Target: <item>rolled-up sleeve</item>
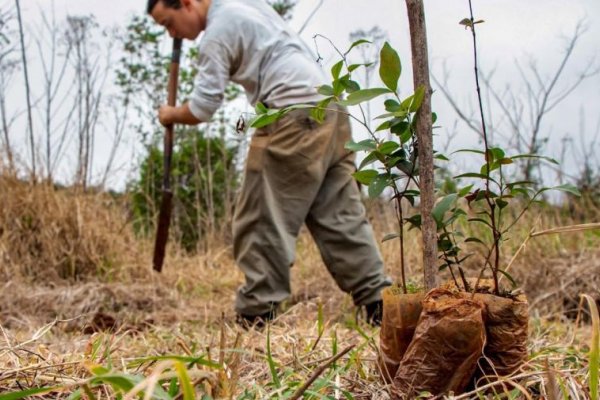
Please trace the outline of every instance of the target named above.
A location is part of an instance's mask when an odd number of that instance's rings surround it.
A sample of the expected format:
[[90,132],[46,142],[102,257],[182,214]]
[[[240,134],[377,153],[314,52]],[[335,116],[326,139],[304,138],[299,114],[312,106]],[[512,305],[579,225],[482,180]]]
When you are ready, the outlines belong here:
[[223,102],[225,88],[230,78],[229,74],[231,62],[230,54],[225,46],[215,41],[202,41],[199,47],[198,64],[198,71],[195,81],[195,86],[194,91],[189,101],[189,108],[192,114],[201,121],[209,121],[214,114]]

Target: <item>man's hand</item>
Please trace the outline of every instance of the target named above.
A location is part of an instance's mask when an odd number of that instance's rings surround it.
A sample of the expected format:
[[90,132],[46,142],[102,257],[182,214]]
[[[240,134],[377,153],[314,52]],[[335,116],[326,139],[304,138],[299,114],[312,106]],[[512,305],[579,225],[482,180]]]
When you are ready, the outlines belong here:
[[191,112],[187,103],[186,103],[181,106],[173,106],[163,105],[159,107],[158,113],[158,117],[161,124],[165,127],[172,124],[180,124],[195,125],[201,123],[202,121],[197,119]]
[[175,121],[175,114],[177,107],[170,106],[166,105],[161,105],[158,111],[158,117],[161,124],[166,127],[167,126],[173,124]]

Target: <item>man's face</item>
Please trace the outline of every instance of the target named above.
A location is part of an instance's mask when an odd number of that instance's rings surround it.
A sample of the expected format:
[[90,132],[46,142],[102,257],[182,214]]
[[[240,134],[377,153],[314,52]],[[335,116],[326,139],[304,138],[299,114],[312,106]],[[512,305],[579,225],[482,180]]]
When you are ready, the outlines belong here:
[[206,21],[207,7],[196,0],[181,0],[181,7],[177,9],[166,7],[161,0],[157,3],[152,11],[151,15],[156,22],[166,28],[171,37],[192,40],[196,39],[201,32],[206,28]]

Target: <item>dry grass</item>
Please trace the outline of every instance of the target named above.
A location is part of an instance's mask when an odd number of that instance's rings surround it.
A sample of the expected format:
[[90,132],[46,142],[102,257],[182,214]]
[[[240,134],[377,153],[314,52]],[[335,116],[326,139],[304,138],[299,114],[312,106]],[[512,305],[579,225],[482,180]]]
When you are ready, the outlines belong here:
[[[212,248],[209,252],[191,256],[170,247],[163,275],[156,275],[150,270],[151,242],[135,238],[119,203],[103,195],[78,195],[41,186],[33,188],[14,181],[1,180],[0,191],[0,272],[3,282],[0,293],[0,393],[38,387],[66,385],[65,389],[42,395],[46,398],[67,398],[76,388],[89,387],[95,398],[116,398],[110,384],[92,389],[92,380],[101,365],[116,372],[146,376],[175,370],[169,361],[147,358],[166,354],[202,358],[193,366],[188,365],[189,374],[196,387],[219,398],[241,397],[245,390],[256,398],[271,398],[285,392],[288,398],[322,366],[326,366],[311,387],[323,385],[323,393],[335,397],[336,386],[351,393],[354,399],[389,399],[387,388],[381,383],[375,365],[378,330],[356,323],[351,300],[341,292],[327,274],[312,240],[304,231],[298,243],[297,261],[292,269],[293,295],[269,331],[244,331],[236,326],[232,309],[236,288],[244,279],[232,261],[230,245]],[[597,236],[586,231],[561,237],[551,236],[532,239],[512,268],[532,303],[530,362],[502,385],[487,389],[507,398],[550,398],[555,387],[569,398],[589,399],[587,384],[588,349],[592,332],[586,323],[576,327],[569,312],[576,311],[580,292],[598,297],[600,267]],[[417,281],[421,273],[420,246],[415,230],[407,237],[408,276]],[[374,204],[369,207],[378,240],[394,229],[386,207]],[[380,246],[390,274],[398,278],[398,244],[391,240]],[[503,248],[507,256],[515,252],[529,231],[531,220],[516,229],[515,240]],[[546,212],[538,229],[549,228],[571,222],[557,213]],[[332,365],[330,357],[351,345],[356,346]],[[478,398],[475,392],[456,398]],[[206,360],[219,363],[224,368],[216,368]],[[271,367],[280,372],[274,379]]]
[[122,206],[107,195],[101,194],[85,194],[70,190],[58,190],[49,185],[39,184],[34,187],[16,179],[0,175],[0,243],[1,277],[7,280],[11,278],[23,278],[33,281],[52,282],[63,279],[78,280],[96,277],[119,279],[132,272],[131,268],[122,268],[126,265],[136,265],[131,261],[141,257],[140,247],[131,230]]

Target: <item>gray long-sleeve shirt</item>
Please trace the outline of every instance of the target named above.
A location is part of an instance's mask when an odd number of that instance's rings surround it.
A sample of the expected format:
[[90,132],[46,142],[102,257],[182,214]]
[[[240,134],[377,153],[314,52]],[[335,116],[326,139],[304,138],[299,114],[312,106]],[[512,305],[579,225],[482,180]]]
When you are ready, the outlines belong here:
[[265,102],[271,107],[277,108],[297,103],[318,101],[324,97],[318,94],[316,88],[326,82],[325,75],[302,40],[264,0],[212,0],[207,17],[207,25],[199,44],[198,73],[195,84],[195,90],[189,102],[190,110],[195,117],[203,121],[208,121],[223,101],[225,87],[230,80],[240,84],[245,90],[249,103]]

